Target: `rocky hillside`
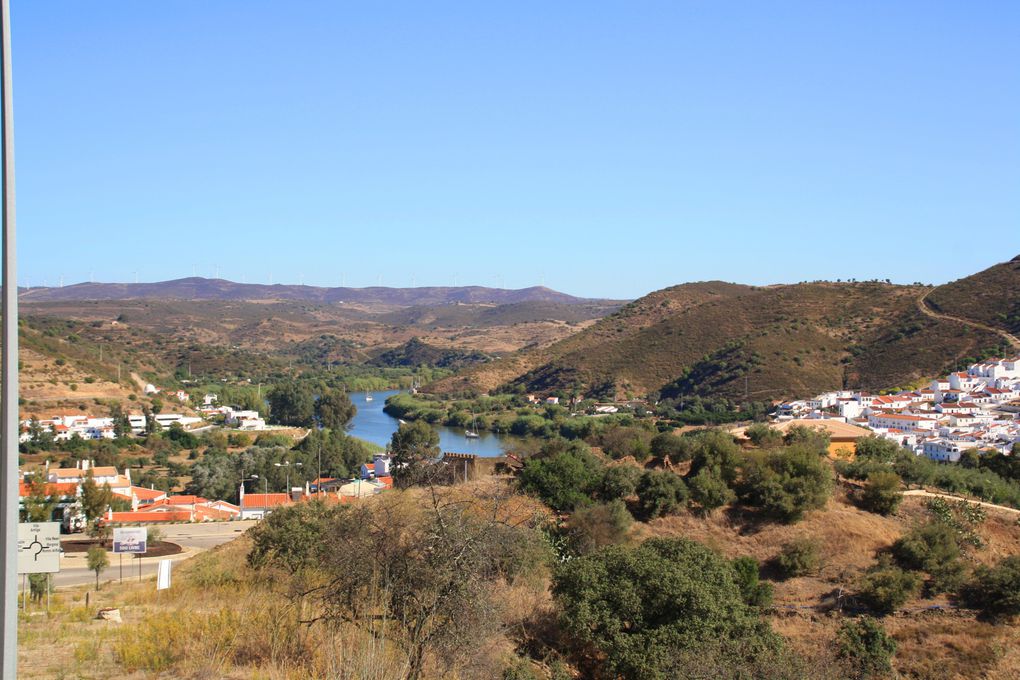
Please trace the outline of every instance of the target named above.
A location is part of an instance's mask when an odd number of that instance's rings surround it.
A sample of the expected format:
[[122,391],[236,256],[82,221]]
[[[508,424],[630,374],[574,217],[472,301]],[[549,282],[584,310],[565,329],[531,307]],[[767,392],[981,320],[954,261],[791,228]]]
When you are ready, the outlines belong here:
[[[503,389],[542,392],[566,390],[604,398],[647,395],[672,397],[689,393],[761,400],[811,395],[823,390],[846,387],[878,390],[906,385],[1006,349],[1001,335],[962,321],[925,315],[917,304],[928,288],[872,282],[835,283],[823,282],[761,287],[707,281],[660,290],[630,304],[578,334],[545,348],[526,350],[430,386],[436,392]],[[1020,263],[1010,262],[936,289],[931,295],[939,305],[960,299],[959,314],[1004,324],[1020,286]]]
[[927,302],[933,310],[947,314],[973,320],[1020,335],[1020,255],[1010,260],[973,275],[936,288],[927,296]]

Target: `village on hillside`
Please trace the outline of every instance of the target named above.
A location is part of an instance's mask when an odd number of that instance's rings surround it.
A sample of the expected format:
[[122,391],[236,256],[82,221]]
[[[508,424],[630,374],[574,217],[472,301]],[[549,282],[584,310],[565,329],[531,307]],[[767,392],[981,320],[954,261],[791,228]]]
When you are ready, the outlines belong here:
[[881,395],[858,391],[836,391],[823,393],[811,399],[785,402],[778,406],[775,418],[779,423],[795,420],[839,422],[869,430],[878,436],[892,440],[915,453],[939,462],[957,463],[965,451],[994,452],[1008,455],[1020,441],[1020,355],[1011,358],[986,360],[972,365],[966,370],[933,380],[927,387]]

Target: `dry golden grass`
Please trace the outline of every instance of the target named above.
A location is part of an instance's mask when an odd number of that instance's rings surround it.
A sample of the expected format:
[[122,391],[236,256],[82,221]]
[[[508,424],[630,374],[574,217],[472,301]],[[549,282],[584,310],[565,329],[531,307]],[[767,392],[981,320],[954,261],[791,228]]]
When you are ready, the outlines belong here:
[[[301,623],[313,612],[314,602],[293,596],[285,579],[275,580],[272,572],[254,572],[245,565],[251,541],[245,536],[175,566],[173,588],[156,594],[153,581],[112,583],[90,596],[90,607],[84,607],[85,587],[57,595],[50,615],[27,616],[19,628],[19,674],[26,678],[237,678],[295,679],[302,678],[348,678],[362,680],[388,680],[403,677],[407,660],[397,639],[391,637],[385,622],[373,633],[351,624]],[[506,482],[488,479],[446,490],[444,500],[462,504],[468,511],[511,523],[530,521],[549,512],[534,499],[497,493]],[[503,630],[516,631],[549,606],[548,575],[540,570],[528,582],[496,585]],[[432,664],[428,678],[450,677],[479,680],[497,676],[513,654],[514,644],[507,633],[478,638],[467,657],[457,660],[455,677],[440,671],[445,664]],[[382,504],[381,510],[411,521],[428,505],[427,491],[391,492],[372,501]],[[99,607],[119,607],[124,623],[115,624],[93,619]]]

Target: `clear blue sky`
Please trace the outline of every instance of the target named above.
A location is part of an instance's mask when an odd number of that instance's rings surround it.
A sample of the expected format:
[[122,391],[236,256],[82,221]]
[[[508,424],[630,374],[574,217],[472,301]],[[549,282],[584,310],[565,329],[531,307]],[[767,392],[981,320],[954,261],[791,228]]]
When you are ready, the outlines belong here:
[[545,285],[582,296],[631,297],[684,281],[714,279],[761,283],[849,277],[944,282],[1020,254],[1020,2],[488,2],[50,1],[12,0],[20,283],[107,281],[158,280],[218,272],[223,278],[330,285],[451,285]]

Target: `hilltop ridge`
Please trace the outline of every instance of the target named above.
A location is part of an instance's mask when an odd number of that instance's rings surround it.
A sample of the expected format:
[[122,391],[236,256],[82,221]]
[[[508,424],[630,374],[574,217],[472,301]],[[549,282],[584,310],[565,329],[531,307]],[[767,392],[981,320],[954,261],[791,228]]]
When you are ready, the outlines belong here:
[[491,288],[480,286],[398,288],[378,286],[361,288],[276,284],[251,284],[199,277],[148,283],[81,283],[59,287],[39,287],[19,290],[20,300],[27,302],[53,302],[77,300],[119,300],[142,299],[246,301],[297,301],[313,303],[347,303],[367,305],[386,305],[398,307],[450,304],[478,304],[482,303],[503,304],[526,302],[551,302],[563,304],[579,304],[604,301],[573,296],[541,286],[513,289]]
[[[935,288],[879,282],[818,282],[764,286],[748,286],[717,281],[684,284],[657,291],[628,304],[583,331],[545,347],[524,350],[435,383],[427,389],[441,393],[484,391],[573,392],[604,399],[644,395],[672,398],[684,395],[721,396],[745,400],[785,399],[840,388],[886,389],[910,384],[976,359],[1009,350],[1000,334],[965,321],[969,318],[997,328],[1013,328],[1020,320],[1020,262],[1000,263],[976,275]],[[918,303],[927,293],[932,304],[952,309],[956,319],[925,315]]]

